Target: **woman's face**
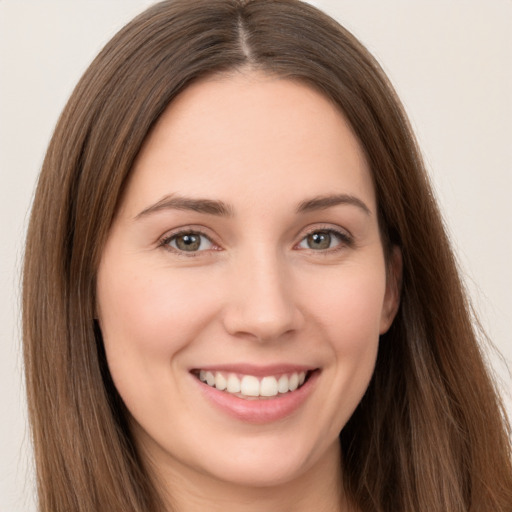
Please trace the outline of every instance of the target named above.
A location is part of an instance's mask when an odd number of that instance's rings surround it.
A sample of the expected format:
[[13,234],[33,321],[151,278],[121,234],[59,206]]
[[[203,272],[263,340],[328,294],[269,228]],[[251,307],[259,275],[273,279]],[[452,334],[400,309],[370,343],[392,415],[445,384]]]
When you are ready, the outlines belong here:
[[370,173],[360,146],[339,110],[320,94],[302,84],[249,72],[217,77],[191,85],[170,105],[148,137],[138,157],[102,256],[97,282],[98,314],[111,376],[129,412],[133,432],[141,450],[164,473],[198,475],[238,484],[271,485],[291,481],[312,470],[338,463],[338,435],[363,396],[373,372],[380,334],[388,329],[397,308],[396,278],[388,279],[378,226],[376,200]]

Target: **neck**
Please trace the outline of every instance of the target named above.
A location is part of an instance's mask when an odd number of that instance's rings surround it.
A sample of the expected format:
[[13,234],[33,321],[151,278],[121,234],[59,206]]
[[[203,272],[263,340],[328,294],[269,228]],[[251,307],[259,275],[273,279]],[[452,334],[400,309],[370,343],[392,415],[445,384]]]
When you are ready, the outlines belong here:
[[303,512],[349,512],[349,506],[343,490],[340,448],[338,441],[326,456],[291,480],[276,485],[260,486],[239,485],[224,481],[203,473],[199,473],[184,465],[173,464],[164,468],[159,468],[158,480],[165,496],[167,496],[168,511],[177,512],[243,512]]

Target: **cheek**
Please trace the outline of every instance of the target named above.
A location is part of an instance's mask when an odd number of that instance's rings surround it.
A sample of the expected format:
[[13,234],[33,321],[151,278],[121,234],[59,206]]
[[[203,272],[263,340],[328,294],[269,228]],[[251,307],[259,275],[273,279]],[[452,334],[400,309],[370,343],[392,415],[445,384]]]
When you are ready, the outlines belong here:
[[214,314],[215,303],[211,298],[213,294],[206,288],[204,280],[177,276],[172,272],[149,266],[138,266],[139,273],[132,270],[137,266],[130,262],[129,271],[121,265],[100,268],[98,279],[98,304],[99,320],[109,368],[115,385],[131,412],[136,415],[144,403],[154,402],[164,407],[160,390],[166,386],[175,390],[175,372],[169,371],[179,360],[180,353],[194,341]]
[[[330,364],[326,372],[329,379],[329,401],[341,405],[330,410],[332,415],[326,423],[332,425],[334,430],[341,430],[352,414],[365,392],[373,373],[379,344],[379,334],[385,288],[385,280],[384,273],[377,272],[370,267],[366,267],[366,271],[359,272],[356,268],[347,269],[347,273],[341,273],[331,279],[325,293],[317,297],[314,305],[315,323],[323,328],[323,339],[328,341],[330,350]],[[374,268],[379,269],[378,265]]]
[[[98,281],[98,298],[100,322],[106,345],[113,351],[118,345],[125,350],[138,350],[148,353],[168,352],[173,353],[181,349],[194,335],[195,330],[200,329],[204,319],[212,314],[212,301],[208,299],[211,295],[205,288],[205,281],[180,277],[171,272],[148,268],[137,274],[124,272],[122,267],[101,272]],[[131,278],[125,278],[131,274]]]
[[364,350],[364,346],[373,341],[378,340],[382,316],[385,291],[385,273],[379,271],[379,265],[362,268],[348,268],[329,279],[325,284],[325,292],[317,295],[311,302],[311,307],[318,321],[329,333],[329,337],[334,346],[339,350],[355,351]]

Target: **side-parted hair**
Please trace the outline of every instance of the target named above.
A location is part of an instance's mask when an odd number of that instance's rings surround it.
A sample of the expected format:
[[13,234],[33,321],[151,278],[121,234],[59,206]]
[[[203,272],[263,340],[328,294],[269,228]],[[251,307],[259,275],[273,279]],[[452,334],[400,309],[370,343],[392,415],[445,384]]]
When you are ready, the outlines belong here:
[[143,142],[167,106],[188,85],[209,75],[249,68],[310,85],[338,105],[359,140],[369,162],[378,203],[379,225],[386,250],[398,245],[403,255],[401,306],[391,329],[381,337],[375,371],[367,392],[340,435],[345,489],[362,512],[510,512],[512,508],[512,470],[509,426],[478,344],[473,316],[411,128],[395,92],[377,62],[347,30],[312,6],[295,0],[175,0],[156,4],[129,23],[107,44],[82,77],[60,117],[46,155],[36,191],[26,245],[23,287],[23,333],[27,392],[37,474],[39,508],[40,512],[160,512],[164,509],[157,485],[138,453],[128,426],[126,410],[111,380],[95,315],[96,275],[101,254],[125,184]]

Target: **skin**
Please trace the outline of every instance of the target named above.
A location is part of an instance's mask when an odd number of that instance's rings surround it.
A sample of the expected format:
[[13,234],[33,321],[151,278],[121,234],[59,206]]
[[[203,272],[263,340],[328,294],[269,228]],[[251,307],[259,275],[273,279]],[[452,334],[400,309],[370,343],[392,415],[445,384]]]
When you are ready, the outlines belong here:
[[[343,492],[338,435],[363,396],[373,372],[380,334],[388,329],[397,310],[400,257],[395,249],[387,267],[378,226],[375,192],[363,151],[339,110],[323,96],[305,85],[248,70],[203,80],[189,87],[168,107],[148,137],[138,157],[102,255],[97,281],[98,315],[112,378],[130,413],[132,429],[140,451],[178,511],[322,511],[349,510]],[[239,362],[266,365],[282,362],[312,366],[320,370],[308,397],[293,414],[277,421],[259,424],[241,421],[216,408],[200,391],[201,384],[190,372],[191,368]],[[168,196],[221,201],[227,206],[229,216],[170,207],[150,208]],[[344,203],[298,212],[297,207],[308,199],[344,193],[364,205]],[[175,233],[185,231],[204,232],[199,251],[180,251]],[[330,234],[328,248],[310,247],[309,233]]]

